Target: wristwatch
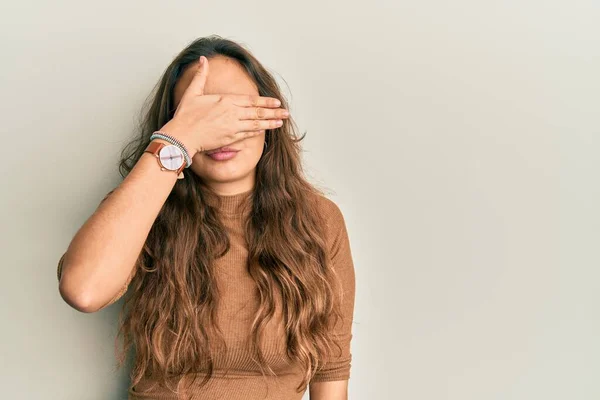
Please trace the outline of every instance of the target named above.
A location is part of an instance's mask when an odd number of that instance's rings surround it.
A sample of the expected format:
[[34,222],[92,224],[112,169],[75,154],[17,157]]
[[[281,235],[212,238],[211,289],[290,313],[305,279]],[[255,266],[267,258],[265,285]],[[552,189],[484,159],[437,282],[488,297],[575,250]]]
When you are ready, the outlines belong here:
[[185,159],[183,153],[180,148],[174,145],[156,141],[151,141],[144,151],[153,154],[157,159],[162,171],[163,170],[173,171],[178,174],[178,179],[183,179],[184,177],[182,172],[186,165]]

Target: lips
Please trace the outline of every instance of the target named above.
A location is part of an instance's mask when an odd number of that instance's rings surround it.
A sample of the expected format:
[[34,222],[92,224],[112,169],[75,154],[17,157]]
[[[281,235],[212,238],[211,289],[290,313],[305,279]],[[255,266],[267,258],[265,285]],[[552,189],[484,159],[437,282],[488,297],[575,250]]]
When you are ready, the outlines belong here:
[[220,152],[238,152],[239,150],[229,147],[221,147],[221,148],[207,152],[208,155],[214,154]]

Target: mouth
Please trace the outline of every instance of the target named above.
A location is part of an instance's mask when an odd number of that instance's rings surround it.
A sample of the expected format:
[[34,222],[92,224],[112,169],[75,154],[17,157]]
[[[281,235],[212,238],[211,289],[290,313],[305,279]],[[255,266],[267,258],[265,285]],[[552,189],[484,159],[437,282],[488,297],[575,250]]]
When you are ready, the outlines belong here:
[[221,148],[207,152],[206,154],[209,155],[216,154],[214,153],[219,153],[224,152],[222,153],[231,152],[238,152],[239,150],[229,147],[221,147]]
[[213,151],[206,153],[207,157],[215,161],[226,161],[232,159],[236,156],[239,151],[239,150],[232,149],[227,147],[223,147]]

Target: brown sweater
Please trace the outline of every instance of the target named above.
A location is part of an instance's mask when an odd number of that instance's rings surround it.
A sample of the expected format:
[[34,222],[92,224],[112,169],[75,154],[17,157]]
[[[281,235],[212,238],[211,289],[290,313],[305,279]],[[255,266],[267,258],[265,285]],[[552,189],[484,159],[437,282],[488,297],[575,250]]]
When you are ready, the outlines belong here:
[[[242,220],[249,208],[240,206],[251,199],[251,191],[224,197],[220,211],[231,240],[231,250],[218,261],[216,266],[218,283],[222,291],[218,313],[218,321],[228,346],[228,354],[219,356],[215,360],[215,371],[211,380],[204,388],[193,388],[188,392],[194,400],[300,400],[305,392],[297,393],[295,389],[302,380],[303,372],[299,367],[285,362],[285,338],[282,326],[276,324],[281,318],[271,319],[265,330],[263,350],[269,364],[276,373],[277,378],[267,374],[264,378],[248,350],[251,323],[258,306],[258,299],[252,295],[255,284],[245,267],[247,249],[243,235]],[[350,350],[355,294],[355,275],[348,234],[343,216],[338,206],[328,198],[319,195],[320,208],[327,220],[326,236],[335,271],[342,283],[345,294],[342,309],[344,320],[336,326],[332,335],[338,342],[343,350],[341,356],[327,360],[325,369],[314,376],[311,382],[317,382],[349,379],[352,355]],[[129,400],[147,399],[178,400],[168,389],[156,386],[147,393],[139,393],[152,387],[155,382],[144,380],[134,387],[129,388]],[[105,307],[117,301],[126,291],[133,274],[122,290]],[[57,274],[60,280],[63,256],[59,262]],[[202,380],[203,374],[198,374],[197,382]],[[280,312],[275,315],[281,317]]]

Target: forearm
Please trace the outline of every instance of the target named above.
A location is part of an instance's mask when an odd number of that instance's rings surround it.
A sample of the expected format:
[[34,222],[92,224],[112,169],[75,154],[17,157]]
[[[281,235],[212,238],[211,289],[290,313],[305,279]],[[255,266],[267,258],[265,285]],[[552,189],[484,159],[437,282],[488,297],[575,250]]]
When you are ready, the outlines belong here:
[[148,153],[144,153],[131,171],[115,191],[103,201],[77,232],[73,238],[65,254],[59,288],[62,297],[71,306],[83,312],[93,312],[104,306],[120,292],[130,275],[146,240],[149,232],[177,179],[177,173],[170,171],[161,171],[155,157]]
[[309,385],[309,400],[348,400],[348,380],[342,380],[340,381],[334,381],[314,382]]

